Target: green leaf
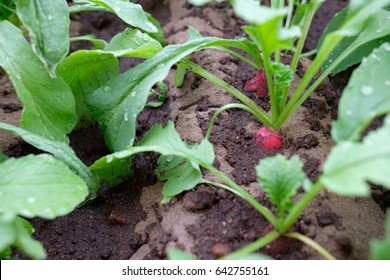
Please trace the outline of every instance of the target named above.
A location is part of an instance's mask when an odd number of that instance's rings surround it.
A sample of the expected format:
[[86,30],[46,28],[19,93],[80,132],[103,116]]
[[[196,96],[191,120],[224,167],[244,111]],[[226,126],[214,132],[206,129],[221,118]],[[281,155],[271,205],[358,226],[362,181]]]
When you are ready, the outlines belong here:
[[211,37],[192,40],[180,45],[169,45],[149,59],[126,72],[108,81],[106,85],[97,90],[87,98],[87,103],[91,111],[101,127],[104,131],[107,145],[114,151],[119,151],[133,145],[135,134],[135,128],[137,115],[142,111],[146,103],[149,92],[155,83],[163,80],[168,74],[171,67],[182,59],[194,52],[208,47],[225,46],[238,48],[248,52],[251,55],[258,56],[258,52],[254,54],[253,49],[248,47],[248,40],[244,39],[231,40]]
[[277,206],[280,218],[284,216],[284,212],[292,206],[292,202],[291,197],[295,194],[297,189],[303,183],[305,176],[302,170],[303,165],[297,156],[293,156],[288,160],[283,156],[279,154],[277,156],[261,160],[256,167],[256,170],[260,187],[265,191],[273,204]]
[[21,119],[21,126],[26,129],[50,139],[61,141],[68,142],[67,133],[71,132],[77,120],[75,109],[75,102],[71,91],[67,84],[60,78],[51,78],[23,36],[20,30],[6,20],[0,23],[0,66],[3,67],[11,79],[18,95],[24,107]]
[[172,248],[167,250],[167,255],[168,259],[173,260],[195,260],[199,259],[197,257],[182,250],[176,248]]
[[[182,178],[186,178],[186,182],[180,182],[180,186],[173,186],[172,183],[168,182],[168,187],[164,187],[166,194],[170,195],[179,193],[195,186],[192,171],[194,169],[199,170],[199,164],[205,164],[212,165],[215,157],[212,144],[208,140],[204,140],[197,144],[191,146],[181,140],[180,136],[176,131],[172,122],[170,120],[165,128],[160,125],[154,125],[136,147],[131,147],[125,150],[108,155],[98,160],[90,167],[92,171],[99,169],[109,168],[116,163],[116,162],[132,156],[138,153],[147,152],[156,152],[169,157],[163,158],[159,161],[166,161],[171,157],[173,163],[179,162],[183,163],[185,167],[181,169],[180,163],[176,166],[169,165],[161,166],[160,171],[169,172],[165,174],[160,174],[162,178],[166,178],[170,180],[175,180],[175,176],[178,176],[177,171],[186,172]],[[190,162],[192,168],[190,168],[187,162]]]
[[48,1],[34,0],[17,0],[17,13],[24,25],[28,29],[32,47],[47,69],[51,72],[52,76],[55,76],[56,65],[69,53],[69,28],[70,22],[67,2],[64,0],[52,0]]
[[285,65],[282,63],[276,63],[276,62],[272,64],[272,68],[274,79],[274,83],[277,89],[277,95],[279,104],[279,108],[283,108],[285,100],[287,99],[288,91],[291,85],[294,78],[294,73],[290,68],[289,66]]
[[202,175],[199,166],[194,167],[190,161],[184,159],[179,157],[175,157],[171,155],[161,155],[158,161],[158,167],[156,173],[158,180],[163,181],[167,180],[162,190],[162,194],[166,197],[162,200],[165,202],[169,202],[170,198],[186,190],[192,189],[202,181]]
[[70,42],[81,41],[83,40],[88,41],[92,43],[94,47],[94,49],[102,50],[103,49],[107,46],[107,42],[105,40],[101,39],[97,39],[95,35],[91,34],[88,35],[73,37],[70,38]]
[[15,135],[19,136],[25,141],[38,149],[45,151],[54,155],[58,159],[65,163],[72,170],[77,174],[87,183],[89,190],[89,199],[94,199],[97,195],[98,190],[100,189],[100,185],[99,181],[84,164],[76,155],[72,149],[66,144],[62,142],[54,141],[45,138],[41,136],[35,134],[28,131],[14,126],[0,122],[0,129],[7,131]]
[[113,37],[109,44],[104,48],[103,52],[109,52],[118,57],[126,56],[130,57],[149,58],[162,49],[161,44],[157,41],[150,37],[148,34],[140,32],[139,30],[129,28],[124,31],[120,33]]
[[9,18],[13,13],[14,15],[15,9],[15,0],[2,0],[0,4],[0,20],[5,20]]
[[20,215],[28,218],[39,217],[50,219],[70,213],[79,204],[84,200],[88,193],[88,189],[83,180],[70,170],[65,164],[46,154],[35,156],[31,155],[16,159],[12,158],[0,164],[0,215]]
[[152,32],[154,33],[159,31],[154,24],[148,20],[146,13],[142,9],[141,5],[132,3],[127,1],[119,0],[90,0],[89,2],[99,5],[108,9],[115,14],[125,22],[130,25],[141,29],[147,32]]
[[275,50],[279,49],[283,49],[288,50],[293,48],[293,43],[295,39],[301,35],[300,27],[295,26],[289,29],[282,28],[282,17],[277,17],[264,23],[253,26],[247,26],[242,28],[251,38],[265,54],[272,54]]
[[[355,64],[359,63],[362,59],[371,53],[373,49],[377,48],[384,42],[390,42],[390,30],[386,27],[390,25],[390,12],[382,9],[370,17],[363,29],[358,36],[345,38],[341,41],[333,52],[329,56],[327,60],[322,66],[322,70],[326,70],[328,67],[332,66],[331,74],[335,74],[344,70]],[[342,24],[347,14],[347,10],[343,10],[334,18],[325,31],[319,44],[320,47],[324,36],[333,31]]]
[[[356,36],[361,33],[351,46],[334,60],[327,60],[332,63],[329,65],[325,63],[324,69],[330,70],[332,71],[334,67],[338,66],[354,49],[372,40],[385,36],[386,34],[381,35],[377,37],[378,34],[382,32],[389,32],[382,29],[377,33],[378,28],[371,30],[373,23],[375,26],[375,20],[369,20],[371,18],[375,18],[375,14],[379,13],[382,7],[390,4],[390,0],[365,1],[359,0],[351,0],[345,13],[343,24],[335,23],[329,28],[331,32],[326,35],[321,42],[321,46],[318,51],[317,57],[326,59],[331,55],[331,51],[337,51],[337,47],[344,38],[345,37],[351,37]],[[367,25],[366,25],[368,19],[369,21]],[[363,27],[367,26],[367,28]]]
[[371,241],[370,248],[371,246],[371,259],[378,260],[390,260],[390,212],[388,209],[385,227],[385,238],[382,240],[375,240]]
[[118,75],[119,73],[119,63],[116,57],[109,53],[103,53],[100,51],[94,51],[82,50],[73,53],[60,63],[58,67],[58,73],[68,84],[72,90],[76,103],[76,109],[79,123],[82,122],[81,126],[86,126],[93,122],[93,117],[85,103],[85,98],[106,83],[110,79]]
[[131,175],[133,170],[132,165],[134,157],[130,157],[124,159],[112,161],[110,164],[96,166],[93,170],[93,174],[99,177],[99,179],[106,183],[110,187],[114,187],[118,185],[128,179]]
[[283,18],[287,13],[287,9],[276,9],[265,6],[260,5],[260,1],[256,0],[234,0],[233,5],[234,11],[237,16],[252,24],[262,25],[267,23],[276,19]]
[[23,252],[27,255],[35,259],[42,259],[46,258],[46,253],[41,243],[31,238],[31,234],[35,231],[29,222],[22,218],[17,217],[11,221],[6,222],[0,219],[0,251],[6,250],[9,246],[13,245],[19,248]]
[[390,174],[390,141],[390,117],[386,117],[384,126],[365,137],[362,143],[348,142],[350,141],[338,143],[332,150],[324,165],[324,170],[323,174],[320,178],[321,183],[331,191],[339,195],[358,196],[365,196],[369,195],[370,189],[368,182],[374,183],[385,187],[390,188],[390,177],[387,175]]
[[389,96],[390,84],[390,79],[388,71],[388,67],[390,64],[390,44],[386,43],[374,51],[354,72],[339,102],[338,115],[337,121],[333,123],[332,130],[332,137],[337,142],[349,140],[355,141],[359,140],[361,133],[373,119],[379,116],[390,112],[390,100]]
[[156,32],[147,32],[148,35],[152,38],[159,42],[161,45],[162,46],[166,46],[166,39],[161,25],[151,14],[147,13],[145,13],[149,21],[156,27],[158,31]]

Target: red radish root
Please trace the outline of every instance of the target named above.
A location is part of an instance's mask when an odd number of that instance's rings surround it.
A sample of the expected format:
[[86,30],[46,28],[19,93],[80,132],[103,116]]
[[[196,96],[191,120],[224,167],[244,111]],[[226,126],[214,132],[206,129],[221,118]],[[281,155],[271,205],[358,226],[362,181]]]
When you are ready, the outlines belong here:
[[263,148],[270,151],[275,151],[280,149],[283,143],[282,137],[280,133],[281,132],[271,130],[265,126],[262,126],[256,133],[255,143],[262,148]]
[[264,70],[259,70],[255,77],[254,77],[245,83],[245,89],[253,91],[255,91],[256,95],[261,96],[268,96],[268,89],[266,77]]

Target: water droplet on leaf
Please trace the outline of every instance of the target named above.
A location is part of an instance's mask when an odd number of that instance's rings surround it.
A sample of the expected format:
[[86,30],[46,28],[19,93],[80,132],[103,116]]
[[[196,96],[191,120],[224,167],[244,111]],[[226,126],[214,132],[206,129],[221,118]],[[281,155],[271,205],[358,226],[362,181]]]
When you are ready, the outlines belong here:
[[111,87],[107,86],[106,86],[102,89],[106,92],[110,92],[111,91]]
[[346,113],[347,116],[350,116],[354,113],[350,110],[347,110]]
[[129,120],[128,116],[128,112],[126,109],[124,116],[124,120],[127,122]]
[[369,96],[373,94],[374,92],[374,88],[372,86],[364,85],[366,86],[362,86],[361,91],[361,93],[365,96]]
[[48,15],[48,19],[49,21],[53,20],[53,16],[52,15]]
[[166,161],[169,163],[173,161],[174,157],[175,156],[170,155],[168,157],[167,155]]
[[35,197],[28,197],[27,201],[29,202],[27,203],[35,203],[36,199]]

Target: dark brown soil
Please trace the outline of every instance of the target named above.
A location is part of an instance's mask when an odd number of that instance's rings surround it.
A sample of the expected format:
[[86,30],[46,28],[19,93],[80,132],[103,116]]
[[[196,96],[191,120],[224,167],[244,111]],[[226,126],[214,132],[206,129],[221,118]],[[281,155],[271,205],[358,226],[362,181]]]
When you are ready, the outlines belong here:
[[[136,157],[134,165],[134,176],[116,188],[103,187],[98,198],[89,205],[77,209],[69,215],[52,221],[33,218],[32,222],[36,230],[34,237],[42,242],[48,253],[48,259],[128,259],[142,246],[147,244],[151,250],[143,257],[147,259],[164,259],[170,243],[178,241],[164,227],[158,212],[182,202],[185,211],[199,215],[198,222],[186,227],[186,231],[195,241],[192,252],[203,259],[212,259],[222,256],[255,240],[270,230],[268,223],[246,202],[224,190],[202,185],[176,198],[167,206],[153,205],[153,209],[157,214],[157,220],[145,227],[145,234],[138,233],[135,229],[136,225],[148,216],[140,201],[143,189],[155,184],[157,180],[154,174],[157,156],[153,154],[142,154]],[[246,186],[256,182],[255,166],[261,158],[276,154],[262,150],[254,145],[253,133],[249,133],[244,127],[255,119],[245,111],[231,110],[216,120],[210,141],[222,146],[227,150],[226,161],[232,168],[231,175],[238,184]],[[315,133],[319,132],[325,137],[330,138],[330,125],[324,125],[322,121],[328,116],[336,117],[339,90],[329,91],[324,88],[304,104],[309,116],[304,120],[310,127],[310,132],[296,137],[287,135],[281,151],[290,155],[298,153],[304,161],[304,169],[310,179],[314,180],[319,177],[322,161],[308,152],[321,144]],[[107,153],[102,135],[97,126],[70,134],[71,145],[82,160],[88,165]],[[107,40],[127,27],[112,15],[86,13],[74,16],[75,20],[82,23],[81,35],[92,33]],[[311,225],[320,229],[334,227],[336,231],[343,228],[342,219],[330,209],[320,206],[311,218],[307,217],[300,219],[295,229],[314,238],[317,234],[311,229]],[[229,38],[244,35],[237,24],[231,24],[232,17],[223,18],[224,28],[221,28],[209,14],[207,8],[226,11],[227,7],[223,4],[210,4],[203,8],[196,8],[183,2],[183,6],[189,10],[185,17],[194,17],[202,19]],[[327,21],[349,2],[342,0],[327,0],[315,18],[314,25],[310,32],[306,48],[313,49]],[[234,86],[242,89],[246,81],[254,75],[254,71],[236,59],[226,58],[220,60],[217,69],[228,76],[225,80]],[[284,238],[283,237],[261,251],[278,259],[309,259],[307,251],[303,250],[300,242]],[[172,95],[168,102],[158,109],[145,109],[138,118],[137,139],[141,139],[147,130],[155,123],[165,124],[170,116],[171,104],[177,97]],[[196,117],[201,129],[205,134],[211,116],[215,109],[209,100],[212,96],[204,96],[197,102],[179,109],[184,112],[195,105]],[[140,1],[164,26],[169,23],[171,17],[167,2],[151,1]],[[337,249],[347,258],[353,249],[348,237],[338,235],[335,240]],[[21,144],[5,149],[7,155],[18,156],[37,151]],[[205,80],[189,75],[186,81],[192,90],[199,88]],[[0,101],[0,107],[5,112],[20,109],[20,105],[12,103],[4,103]],[[123,72],[140,61],[125,59],[121,65]],[[267,101],[247,92],[250,97],[267,109]],[[383,210],[390,205],[388,201],[379,194],[377,199]],[[185,31],[181,26],[167,31],[168,36]],[[242,69],[239,73],[229,72],[229,65],[235,65]],[[256,196],[261,202],[270,207],[263,194]],[[202,64],[201,54],[193,58]],[[75,44],[74,48],[86,47],[85,45]],[[214,67],[203,63],[204,68]],[[376,193],[383,193],[374,189],[374,198]],[[215,165],[219,168],[218,160]]]

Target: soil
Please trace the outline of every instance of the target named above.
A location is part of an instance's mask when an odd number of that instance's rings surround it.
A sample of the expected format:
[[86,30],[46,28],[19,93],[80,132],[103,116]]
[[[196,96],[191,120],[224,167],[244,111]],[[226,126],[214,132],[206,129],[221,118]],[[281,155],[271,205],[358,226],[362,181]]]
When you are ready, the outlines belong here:
[[[176,247],[192,253],[203,259],[215,259],[254,241],[269,231],[269,225],[260,214],[243,200],[225,190],[203,185],[176,197],[167,205],[160,204],[163,182],[158,182],[154,174],[158,154],[139,154],[134,162],[134,175],[121,185],[114,188],[103,186],[98,198],[89,205],[78,208],[69,215],[52,220],[35,219],[31,221],[36,230],[34,238],[42,242],[47,251],[49,259],[166,259],[166,249]],[[294,229],[312,238],[340,259],[368,259],[369,241],[382,236],[386,208],[390,206],[389,193],[375,185],[372,197],[359,199],[338,197],[325,191],[319,194],[295,224]],[[287,156],[297,155],[303,160],[305,172],[311,180],[315,180],[321,172],[322,165],[333,144],[330,135],[330,124],[337,114],[337,102],[349,72],[330,79],[311,96],[283,130],[284,144],[280,152]],[[175,72],[173,68],[166,80],[169,87],[169,100],[159,109],[146,108],[138,117],[137,140],[141,139],[147,130],[155,123],[165,124],[171,118],[182,138],[190,142],[202,140],[213,112],[225,104],[235,102],[232,97],[206,80],[189,72],[182,87],[176,88],[173,82]],[[262,150],[254,144],[254,134],[261,124],[245,111],[231,110],[217,118],[210,141],[215,145],[217,167],[265,205],[272,207],[256,183],[255,166],[260,159],[277,154]],[[225,4],[209,4],[202,8],[194,7],[181,0],[140,1],[162,24],[169,43],[181,43],[187,39],[186,27],[190,24],[204,35],[231,38],[244,35],[239,26],[243,23]],[[223,53],[212,50],[207,50],[193,54],[192,59],[233,86],[243,90],[245,82],[255,75],[255,71],[242,62]],[[112,15],[100,13],[72,15],[72,31],[74,35],[94,34],[98,37],[108,40],[127,26]],[[79,157],[88,165],[108,153],[100,129],[96,126],[74,132],[70,136],[71,145]],[[281,238],[260,251],[278,259],[321,259],[319,255],[301,242],[285,238]],[[0,71],[0,121],[18,125],[22,108],[6,75]],[[348,1],[338,0],[327,0],[315,18],[306,47],[308,49],[315,47],[321,33],[329,19],[346,5]],[[0,131],[0,147],[7,155],[19,157],[29,153],[40,153],[15,137]],[[137,64],[141,60],[125,59],[121,61],[122,72]],[[257,98],[250,92],[245,93],[266,110],[269,102],[264,98]],[[302,60],[295,83],[299,81],[310,61]],[[88,45],[72,44],[74,50]],[[211,175],[205,173],[206,178],[219,181]]]

